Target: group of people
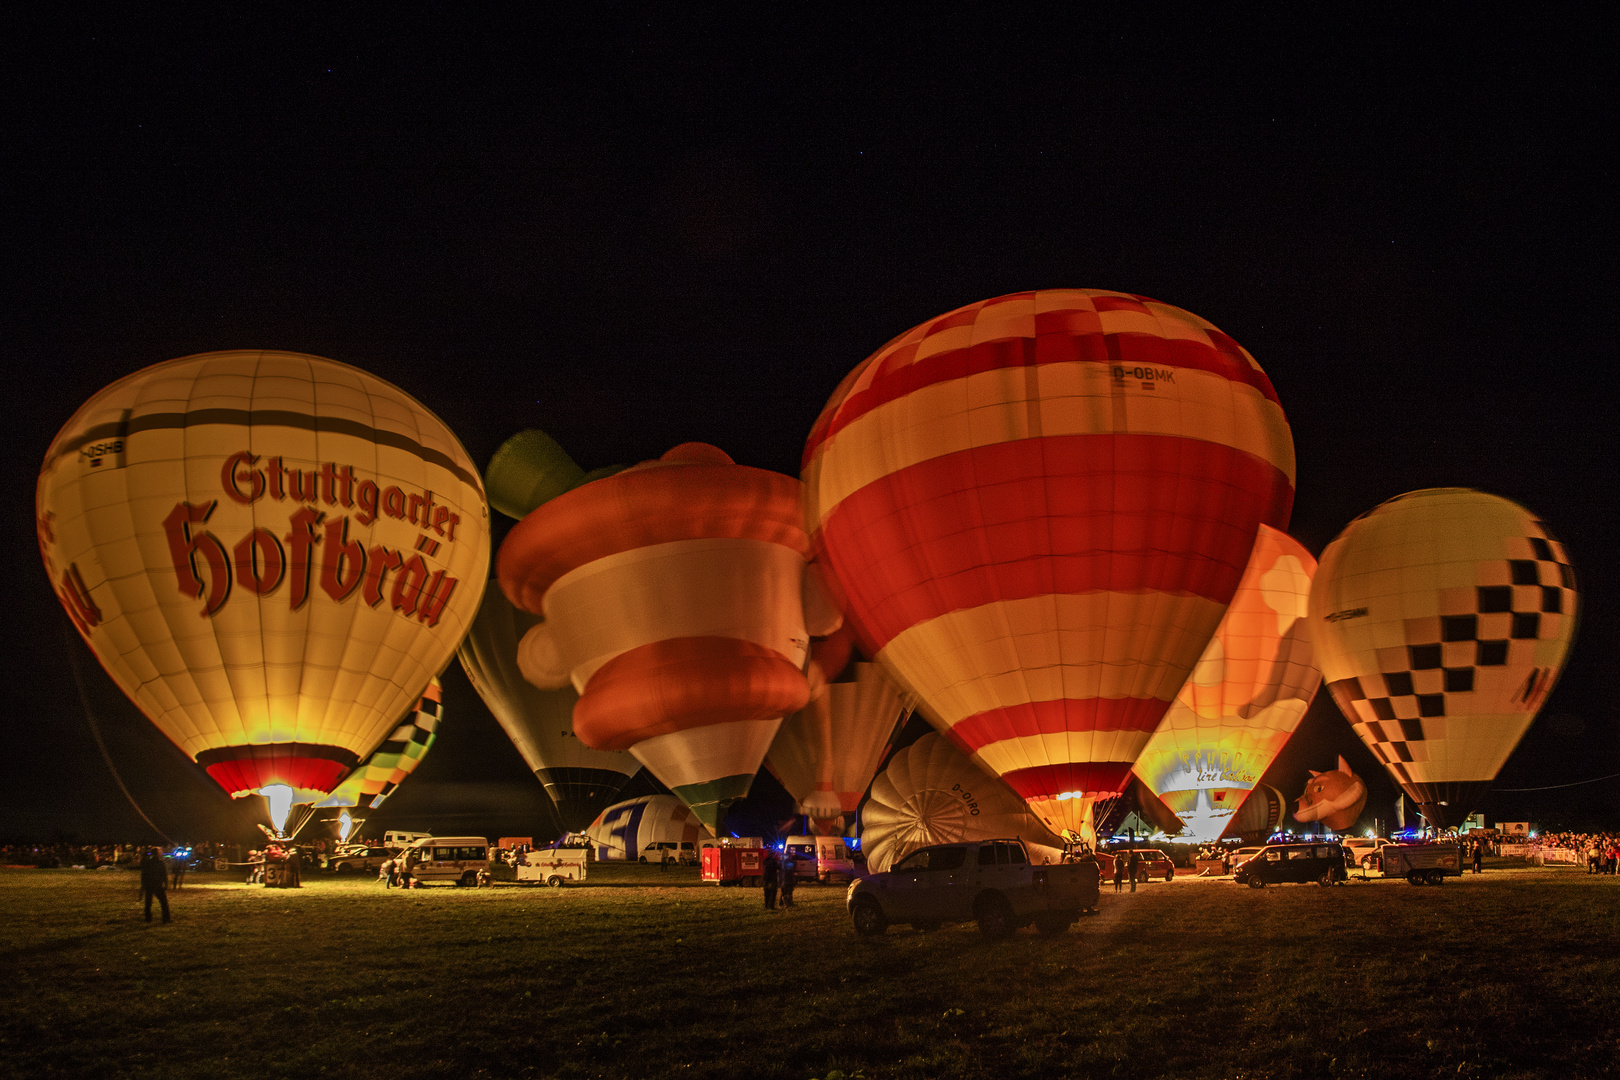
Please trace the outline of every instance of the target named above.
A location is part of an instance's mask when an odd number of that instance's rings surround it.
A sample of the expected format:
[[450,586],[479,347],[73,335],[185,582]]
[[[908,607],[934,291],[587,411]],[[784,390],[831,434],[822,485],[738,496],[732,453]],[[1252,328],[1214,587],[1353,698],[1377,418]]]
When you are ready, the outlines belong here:
[[764,908],[772,910],[778,910],[778,898],[780,894],[780,909],[793,908],[793,896],[797,881],[796,862],[792,856],[784,854],[780,857],[773,851],[768,849],[762,862],[761,877],[763,888]]
[[397,886],[403,889],[416,888],[417,882],[413,872],[415,867],[420,860],[421,852],[413,847],[400,852],[380,865],[378,881],[385,883],[385,889],[391,889]]

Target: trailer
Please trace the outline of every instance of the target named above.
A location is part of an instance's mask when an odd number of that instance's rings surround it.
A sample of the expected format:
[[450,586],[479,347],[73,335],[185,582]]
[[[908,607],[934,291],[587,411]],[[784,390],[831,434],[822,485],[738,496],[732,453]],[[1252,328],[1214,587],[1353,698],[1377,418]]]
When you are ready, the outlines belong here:
[[1462,844],[1452,841],[1409,844],[1388,844],[1379,851],[1384,877],[1404,877],[1412,885],[1441,885],[1445,877],[1462,875],[1465,859]]
[[520,883],[543,883],[552,887],[560,887],[566,882],[583,882],[587,876],[587,868],[592,859],[592,848],[543,848],[526,852],[523,859],[516,867],[516,880]]
[[764,848],[720,847],[704,847],[702,851],[701,879],[705,882],[710,882],[722,885],[741,885],[747,887],[759,887],[763,882],[763,869],[765,853]]

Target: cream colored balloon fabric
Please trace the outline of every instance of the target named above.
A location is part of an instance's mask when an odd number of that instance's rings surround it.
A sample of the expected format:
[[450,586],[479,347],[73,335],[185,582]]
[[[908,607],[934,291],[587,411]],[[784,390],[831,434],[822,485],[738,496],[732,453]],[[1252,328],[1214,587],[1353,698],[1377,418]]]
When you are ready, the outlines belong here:
[[1309,616],[1318,662],[1336,701],[1357,732],[1436,827],[1461,824],[1517,744],[1559,675],[1573,636],[1577,605],[1574,578],[1564,549],[1528,510],[1506,499],[1466,488],[1425,489],[1393,498],[1353,521],[1325,551],[1311,591]]
[[863,849],[870,871],[881,872],[911,852],[933,844],[1018,836],[1031,845],[1034,862],[1060,859],[1063,841],[1051,833],[1025,803],[1000,780],[987,774],[939,733],[930,732],[894,755],[886,769],[873,782],[869,800],[861,812]]
[[895,734],[906,707],[900,691],[877,664],[857,663],[852,666],[854,679],[814,687],[811,704],[784,720],[766,760],[774,774],[799,804],[800,811],[814,818],[831,820],[856,810]]
[[1213,840],[1221,835],[1246,796],[1269,767],[1303,717],[1322,680],[1313,662],[1306,613],[1315,560],[1301,544],[1279,531],[1262,524],[1242,580],[1213,638],[1134,767],[1138,776],[1181,820],[1190,839]]
[[47,569],[64,605],[103,666],[149,718],[235,797],[284,784],[304,803],[322,797],[387,736],[450,658],[479,604],[489,561],[488,514],[479,477],[461,445],[443,422],[401,390],[360,370],[323,358],[290,353],[241,351],[198,355],[154,365],[107,386],[71,418],[48,450],[37,490],[38,531]]

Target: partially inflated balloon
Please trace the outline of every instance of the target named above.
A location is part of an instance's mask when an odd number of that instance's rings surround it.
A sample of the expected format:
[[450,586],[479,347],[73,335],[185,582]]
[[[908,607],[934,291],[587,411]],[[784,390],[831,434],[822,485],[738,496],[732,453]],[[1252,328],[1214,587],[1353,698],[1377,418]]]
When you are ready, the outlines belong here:
[[1391,499],[1356,519],[1325,550],[1311,592],[1309,616],[1319,665],[1338,705],[1357,732],[1435,828],[1458,826],[1467,818],[1528,727],[1559,675],[1574,633],[1577,603],[1574,579],[1564,549],[1529,511],[1508,500],[1466,488],[1424,489]]
[[1209,640],[1242,576],[1260,523],[1285,527],[1293,495],[1294,458],[1290,432],[1269,381],[1252,357],[1210,324],[1185,311],[1136,296],[1089,289],[1019,293],[959,309],[914,328],[883,347],[843,380],[811,432],[803,462],[809,517],[819,551],[866,651],[884,664],[943,732],[1021,794],[1051,828],[1084,834],[1092,799],[1123,790],[1136,758]]
[[873,781],[869,799],[861,812],[863,848],[869,869],[878,873],[913,851],[933,844],[1017,837],[1039,848],[1035,861],[1060,858],[1063,844],[1002,781],[985,774],[974,762],[937,733],[928,733],[895,754],[884,771]]
[[673,796],[655,795],[625,801],[606,808],[584,833],[595,845],[596,859],[606,861],[619,860],[640,861],[648,844],[668,842],[693,845],[712,835],[689,808]]
[[459,652],[462,666],[478,693],[551,797],[563,830],[581,832],[609,803],[640,766],[629,753],[594,750],[574,735],[572,712],[579,695],[570,687],[543,691],[527,681],[519,670],[517,656],[518,642],[541,618],[514,608],[498,588],[487,589],[480,610]]
[[[787,791],[797,800],[800,811],[811,818],[816,831],[833,836],[843,832],[844,816],[857,810],[861,799],[892,742],[907,708],[900,691],[876,664],[857,662],[849,667],[845,680],[828,683],[815,678],[810,704],[784,720],[766,762]],[[812,673],[819,676],[819,667],[813,663]]]
[[1137,761],[1134,771],[1181,821],[1191,839],[1214,840],[1220,836],[1243,800],[1274,760],[1303,717],[1322,679],[1313,663],[1306,614],[1315,559],[1297,541],[1262,524],[1242,580],[1214,636]]
[[809,571],[798,480],[734,463],[722,450],[703,444],[683,444],[654,461],[584,484],[537,507],[510,532],[497,556],[501,588],[517,608],[545,615],[524,637],[518,660],[525,677],[541,687],[572,683],[582,695],[574,711],[574,731],[589,747],[629,751],[715,830],[730,804],[746,794],[784,715],[805,705],[810,691],[802,672],[810,633],[828,634],[839,622]]
[[263,793],[283,803],[317,802],[384,739],[453,653],[477,608],[488,570],[488,513],[478,475],[457,439],[440,420],[401,390],[353,367],[314,356],[243,350],[200,355],[157,364],[111,384],[83,406],[60,432],[46,456],[37,492],[38,531],[46,566],[68,613],[107,671],[156,725],[233,796]]
[[362,766],[349,775],[329,796],[318,803],[319,807],[359,807],[364,800],[368,808],[379,808],[406,777],[412,774],[434,744],[443,713],[441,685],[436,677],[408,715],[404,718],[389,737]]

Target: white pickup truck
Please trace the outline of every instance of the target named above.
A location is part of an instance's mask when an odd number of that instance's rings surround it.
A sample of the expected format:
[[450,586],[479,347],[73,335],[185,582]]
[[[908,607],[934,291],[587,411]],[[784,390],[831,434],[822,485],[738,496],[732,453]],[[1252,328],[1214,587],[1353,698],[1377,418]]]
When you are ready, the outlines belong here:
[[1021,839],[1001,839],[931,846],[912,853],[887,871],[852,881],[846,898],[856,932],[866,937],[883,933],[891,923],[905,923],[927,932],[947,922],[976,921],[984,936],[994,939],[1005,937],[1021,926],[1033,924],[1042,935],[1062,934],[1083,913],[1095,912],[1099,898],[1099,870],[1095,861],[1033,865]]

